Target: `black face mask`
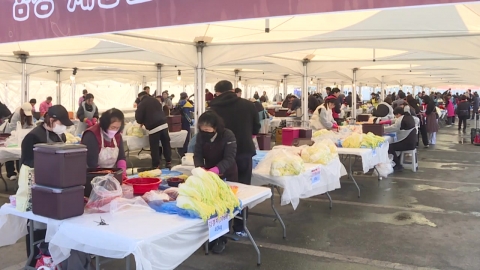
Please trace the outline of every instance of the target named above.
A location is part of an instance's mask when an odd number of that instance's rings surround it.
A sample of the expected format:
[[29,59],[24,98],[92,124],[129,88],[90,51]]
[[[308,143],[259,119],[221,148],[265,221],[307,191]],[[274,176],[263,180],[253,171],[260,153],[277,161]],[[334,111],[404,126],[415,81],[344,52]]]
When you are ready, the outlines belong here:
[[204,138],[206,140],[210,140],[215,136],[216,132],[210,132],[200,131],[200,133],[203,139]]

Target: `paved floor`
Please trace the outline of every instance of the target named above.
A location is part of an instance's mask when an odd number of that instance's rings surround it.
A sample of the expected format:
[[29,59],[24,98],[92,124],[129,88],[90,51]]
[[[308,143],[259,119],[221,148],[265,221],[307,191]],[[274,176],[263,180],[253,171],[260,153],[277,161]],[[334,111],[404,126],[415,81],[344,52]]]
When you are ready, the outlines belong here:
[[[471,145],[468,137],[463,145],[455,127],[442,129],[438,135],[437,145],[433,148],[419,150],[420,170],[416,173],[406,171],[394,174],[379,183],[373,176],[356,176],[362,191],[362,197],[358,199],[355,186],[346,178],[342,179],[342,188],[331,193],[334,200],[333,210],[329,209],[326,197],[320,196],[302,201],[295,212],[291,206],[278,207],[287,227],[287,240],[282,239],[282,227],[272,219],[252,216],[249,221],[249,228],[261,248],[263,264],[259,267],[255,266],[256,254],[248,242],[229,242],[225,254],[205,256],[200,249],[180,266],[179,270],[210,269],[255,269],[296,270],[327,269],[338,270],[423,269],[480,269],[480,180],[480,175],[476,170],[479,164],[477,158],[480,148]],[[0,268],[16,270],[20,269],[19,263],[24,261],[24,242],[13,246],[0,248]],[[271,213],[270,204],[266,202],[254,208],[255,212]],[[123,262],[119,261],[105,265],[104,270],[122,269]]]

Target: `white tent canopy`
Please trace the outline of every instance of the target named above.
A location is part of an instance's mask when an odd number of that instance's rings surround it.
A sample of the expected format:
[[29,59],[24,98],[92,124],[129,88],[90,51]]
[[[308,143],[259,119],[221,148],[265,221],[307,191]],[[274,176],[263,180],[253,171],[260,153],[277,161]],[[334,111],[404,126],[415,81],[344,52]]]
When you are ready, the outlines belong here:
[[[22,68],[21,61],[11,52],[24,50],[30,54],[27,60],[27,72],[31,83],[46,80],[53,82],[57,79],[55,70],[61,70],[61,81],[68,84],[74,68],[78,68],[76,79],[77,84],[108,80],[134,86],[130,90],[128,102],[123,100],[122,106],[130,106],[139,86],[145,83],[156,87],[158,62],[162,64],[162,88],[172,87],[176,91],[193,91],[193,85],[199,83],[196,69],[198,65],[197,42],[203,41],[207,44],[203,51],[204,83],[212,84],[221,79],[235,80],[235,69],[242,78],[242,85],[269,87],[269,93],[278,88],[282,79],[286,78],[288,85],[302,88],[305,76],[316,85],[352,85],[354,67],[358,69],[356,83],[373,87],[392,85],[416,85],[430,88],[446,85],[479,85],[480,71],[479,51],[480,37],[480,4],[474,3],[334,13],[270,18],[151,29],[84,37],[6,44],[0,45],[0,83],[19,80]],[[308,59],[307,74],[304,74],[303,59]],[[182,73],[181,82],[177,80],[178,70]],[[72,99],[62,95],[62,102]],[[18,106],[17,100],[7,100]],[[115,106],[107,101],[103,106]],[[271,31],[265,32],[267,22]],[[55,83],[51,91],[55,92]],[[31,85],[30,94],[34,93]]]

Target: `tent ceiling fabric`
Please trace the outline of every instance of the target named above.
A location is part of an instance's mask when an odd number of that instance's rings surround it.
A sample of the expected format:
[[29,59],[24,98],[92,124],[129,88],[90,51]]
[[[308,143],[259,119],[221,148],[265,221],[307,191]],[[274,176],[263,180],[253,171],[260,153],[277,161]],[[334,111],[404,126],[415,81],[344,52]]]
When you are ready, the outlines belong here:
[[32,78],[56,80],[55,70],[62,69],[61,80],[69,80],[72,68],[79,68],[77,79],[84,81],[108,77],[141,82],[144,75],[148,80],[156,81],[156,63],[163,63],[164,82],[176,83],[176,72],[182,70],[182,81],[194,82],[197,57],[194,39],[211,40],[204,49],[204,62],[209,83],[218,79],[234,79],[234,70],[239,69],[243,80],[253,84],[277,85],[284,75],[288,75],[288,82],[301,85],[303,71],[302,60],[312,54],[307,70],[310,79],[347,85],[351,84],[353,67],[359,69],[357,76],[360,83],[375,85],[382,83],[430,86],[479,84],[480,72],[480,3],[445,5],[321,14],[269,18],[270,33],[265,33],[266,19],[246,20],[143,30],[129,32],[0,45],[0,80],[9,80],[21,72],[20,60],[13,55],[13,51],[24,50],[30,53],[27,71]]

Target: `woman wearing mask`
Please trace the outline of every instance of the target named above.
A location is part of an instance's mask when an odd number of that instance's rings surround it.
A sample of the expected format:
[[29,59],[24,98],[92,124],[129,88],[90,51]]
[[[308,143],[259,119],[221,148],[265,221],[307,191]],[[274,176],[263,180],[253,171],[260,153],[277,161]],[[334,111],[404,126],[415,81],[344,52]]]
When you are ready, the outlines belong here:
[[409,112],[404,112],[404,108],[400,107],[394,108],[394,114],[396,118],[395,124],[385,128],[385,132],[389,133],[396,132],[397,136],[397,141],[389,145],[389,149],[388,153],[393,155],[393,160],[395,163],[394,171],[399,171],[403,169],[403,167],[400,163],[400,159],[396,152],[401,151],[413,150],[416,148],[417,140],[417,133],[415,121]]
[[[23,165],[25,169],[30,168],[34,168],[34,145],[41,143],[61,143],[66,141],[65,132],[68,126],[72,126],[73,124],[69,118],[67,110],[62,105],[55,105],[50,108],[44,116],[44,123],[31,130],[25,137],[22,142],[21,158],[20,162],[22,167],[20,171],[20,179],[24,179],[23,173],[28,173],[28,170],[24,170]],[[46,230],[35,230],[34,241],[38,241],[45,238]],[[30,256],[30,238],[28,233],[26,238],[27,250],[27,256]],[[36,247],[34,253],[34,259],[38,254],[38,250]],[[35,260],[32,260],[32,264],[29,266],[35,266]],[[22,186],[22,183],[18,184]]]
[[415,115],[419,120],[419,129],[417,142],[417,146],[418,146],[420,134],[422,137],[422,141],[424,145],[425,149],[429,147],[429,143],[428,136],[426,128],[426,117],[424,113],[422,111],[417,101],[414,97],[410,95],[408,96],[407,97],[407,102],[409,107],[415,111]]
[[[238,182],[238,171],[236,161],[237,144],[235,136],[231,130],[225,128],[222,119],[214,111],[207,111],[198,118],[198,127],[200,131],[196,139],[194,155],[194,163],[195,167],[201,167],[207,170],[218,174],[221,178],[231,182]],[[226,243],[226,239],[222,237],[209,244],[213,252],[218,254],[224,251]]]
[[94,98],[93,94],[87,94],[85,98],[85,100],[79,108],[77,112],[77,117],[80,121],[77,128],[76,133],[76,134],[80,135],[81,134],[88,128],[96,124],[98,119],[99,115],[98,109],[94,103]]
[[436,133],[438,132],[439,128],[435,103],[429,96],[425,96],[423,100],[424,100],[424,104],[423,105],[425,109],[426,119],[426,129],[428,134],[429,140],[429,144],[431,145],[435,145],[436,143]]
[[321,105],[316,109],[311,118],[310,123],[311,126],[314,131],[318,130],[325,129],[329,130],[338,128],[338,125],[334,118],[333,119],[332,110],[335,108],[337,100],[333,96],[329,96],[324,100],[324,104]]
[[[17,108],[11,117],[8,124],[6,126],[4,133],[10,133],[17,129],[17,123],[20,123],[22,129],[28,129],[33,127],[32,105],[29,103],[24,103],[21,107]],[[5,165],[7,173],[7,177],[12,181],[17,180],[17,173],[15,170],[15,164],[18,172],[20,169],[20,163],[13,161],[7,161]]]
[[124,125],[124,114],[120,110],[113,108],[103,113],[99,119],[99,123],[91,127],[84,132],[82,138],[82,144],[86,145],[88,151],[87,154],[87,164],[88,168],[119,168],[123,170],[123,178],[126,178],[126,161],[125,152],[123,147],[122,132]]

